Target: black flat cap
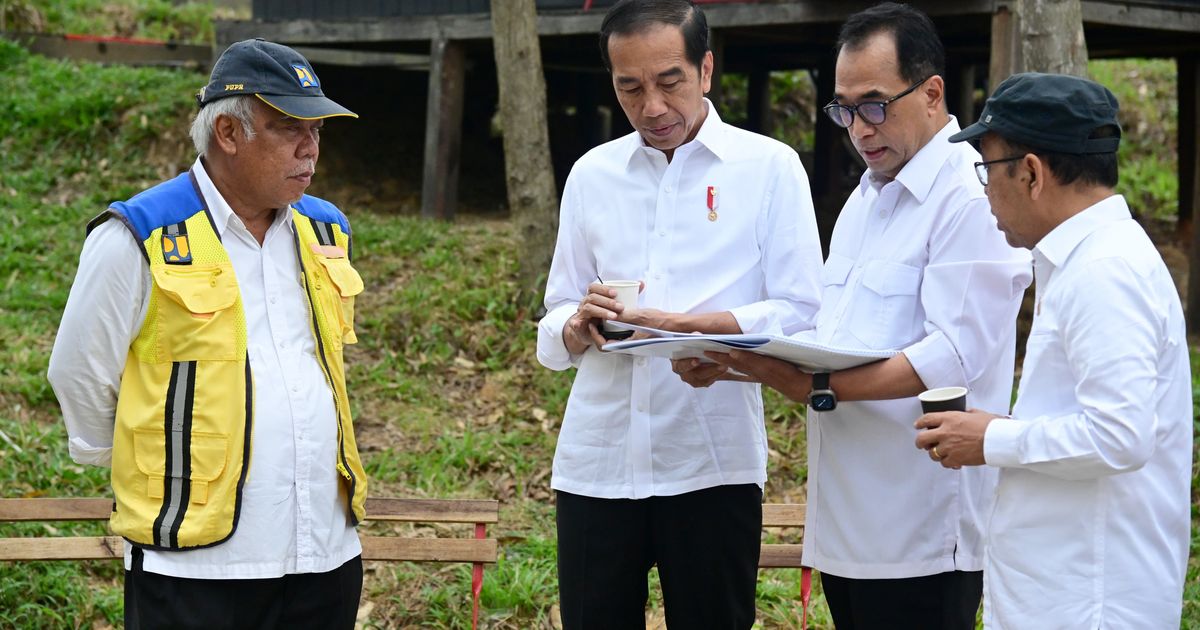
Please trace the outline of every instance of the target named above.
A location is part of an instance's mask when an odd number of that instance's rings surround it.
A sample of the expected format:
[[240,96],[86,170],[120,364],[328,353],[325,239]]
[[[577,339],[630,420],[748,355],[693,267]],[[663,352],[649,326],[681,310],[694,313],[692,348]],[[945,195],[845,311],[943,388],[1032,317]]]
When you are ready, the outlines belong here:
[[234,43],[224,51],[213,67],[209,82],[196,96],[201,107],[224,97],[253,94],[273,108],[293,118],[309,120],[338,116],[358,117],[354,113],[326,97],[321,89],[319,80],[306,59],[289,47],[258,38]]
[[[1120,140],[1120,127],[1117,119],[1118,103],[1111,91],[1096,82],[1068,75],[1033,73],[1019,73],[1005,79],[986,102],[979,121],[950,137],[950,142],[976,140],[988,132],[994,132],[1012,142],[1056,153],[1087,154],[1117,152]],[[1088,138],[1096,129],[1110,125],[1116,127],[1117,133],[1114,137]]]

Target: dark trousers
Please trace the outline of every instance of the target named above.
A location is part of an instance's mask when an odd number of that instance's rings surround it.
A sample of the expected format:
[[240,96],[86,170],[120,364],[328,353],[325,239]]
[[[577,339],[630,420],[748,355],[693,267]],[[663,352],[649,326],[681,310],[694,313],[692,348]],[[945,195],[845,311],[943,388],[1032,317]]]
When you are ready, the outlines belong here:
[[822,587],[837,630],[973,630],[982,595],[982,572],[955,571],[922,577],[893,579],[852,579],[821,573]]
[[145,572],[142,567],[143,553],[135,547],[131,571],[125,571],[125,626],[127,630],[189,629],[218,630],[285,628],[323,630],[354,629],[363,578],[362,557],[356,557],[334,570],[323,573],[293,574],[271,579],[200,579],[180,578]]
[[599,629],[609,630],[644,629],[648,592],[647,573],[654,564],[658,566],[667,624],[671,628],[749,629],[755,620],[755,594],[762,516],[762,493],[756,484],[714,487],[680,495],[633,500],[593,498],[557,492],[558,565],[561,612],[564,630]]

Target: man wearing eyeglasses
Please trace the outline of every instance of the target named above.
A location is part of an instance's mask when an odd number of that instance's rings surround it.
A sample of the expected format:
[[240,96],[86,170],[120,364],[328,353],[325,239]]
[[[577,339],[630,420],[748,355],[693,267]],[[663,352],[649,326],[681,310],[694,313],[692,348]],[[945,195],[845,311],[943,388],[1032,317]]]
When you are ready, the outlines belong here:
[[[809,375],[786,363],[747,353],[712,355],[718,361],[776,389],[797,401],[808,401],[808,507],[804,560],[820,571],[825,595],[838,629],[973,629],[980,600],[983,560],[981,521],[992,495],[996,474],[985,469],[945,470],[911,448],[920,407],[914,396],[928,387],[968,386],[971,406],[1006,408],[1011,392],[1015,343],[1015,316],[1031,275],[1028,254],[1009,247],[997,232],[984,191],[972,170],[979,153],[947,141],[960,127],[944,108],[943,49],[929,17],[907,6],[887,2],[852,16],[840,30],[834,101],[824,108],[829,118],[846,131],[868,168],[839,215],[823,272],[823,292],[814,338],[839,347],[902,350],[895,358],[851,370]],[[675,364],[689,383],[701,386],[715,378],[728,378],[720,370],[684,361]]]
[[1158,251],[1114,189],[1118,179],[1117,151],[1121,135],[1114,94],[1097,83],[1076,77],[1025,72],[1006,79],[988,101],[980,121],[950,139],[979,141],[985,159],[977,164],[1000,228],[1012,245],[1032,249],[1036,276],[1036,304],[1018,396],[1011,417],[979,411],[931,414],[919,419],[918,449],[938,448],[943,466],[999,469],[996,507],[989,513],[984,624],[997,628],[1179,628],[1189,544],[1192,453],[1192,391],[1184,316],[1173,280]]

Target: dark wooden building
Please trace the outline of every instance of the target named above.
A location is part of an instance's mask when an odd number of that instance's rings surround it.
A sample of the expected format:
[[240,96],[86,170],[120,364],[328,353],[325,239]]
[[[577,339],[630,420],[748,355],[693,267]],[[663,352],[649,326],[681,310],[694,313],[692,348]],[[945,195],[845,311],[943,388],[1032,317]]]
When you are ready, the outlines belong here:
[[[421,205],[426,216],[452,216],[458,193],[460,164],[480,165],[462,152],[464,135],[486,134],[497,102],[488,0],[253,0],[253,20],[217,23],[217,49],[244,38],[263,37],[301,49],[325,76],[346,71],[369,80],[372,68],[404,69],[422,88],[389,94],[395,113],[423,129]],[[875,2],[860,0],[700,0],[710,25],[717,72],[746,74],[747,127],[760,131],[769,111],[769,72],[807,68],[815,79],[818,104],[832,100],[835,37],[842,20]],[[556,173],[560,184],[573,161],[590,147],[630,131],[598,58],[597,33],[609,0],[538,0],[538,23],[551,117],[550,134]],[[1200,199],[1200,143],[1196,142],[1200,119],[1200,2],[1189,0],[1081,0],[1088,58],[1174,57],[1178,69],[1180,218],[1189,222]],[[947,105],[963,126],[974,120],[983,95],[1017,65],[1016,0],[910,0],[933,18],[947,49]],[[841,131],[828,124],[816,124],[812,152],[804,155],[822,228],[827,235],[846,192],[862,169]],[[1193,256],[1188,305],[1191,313],[1200,312],[1200,256]],[[1196,223],[1192,252],[1200,252],[1200,221]],[[417,96],[425,102],[415,105],[402,99]],[[1200,330],[1200,317],[1192,317],[1194,329]]]

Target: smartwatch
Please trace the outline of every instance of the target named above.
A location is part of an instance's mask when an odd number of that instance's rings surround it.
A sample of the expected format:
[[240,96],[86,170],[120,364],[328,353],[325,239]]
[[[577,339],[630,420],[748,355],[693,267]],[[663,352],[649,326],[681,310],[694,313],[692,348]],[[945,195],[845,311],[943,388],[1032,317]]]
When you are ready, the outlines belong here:
[[837,398],[834,392],[830,387],[830,372],[821,372],[812,375],[812,389],[808,398],[808,405],[810,410],[822,412],[835,410],[837,406]]

